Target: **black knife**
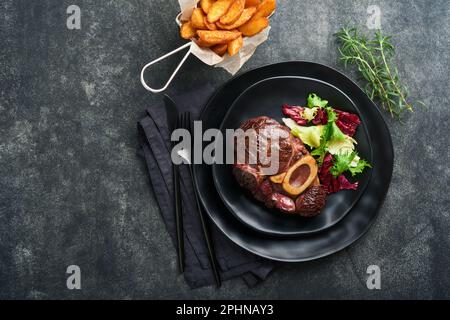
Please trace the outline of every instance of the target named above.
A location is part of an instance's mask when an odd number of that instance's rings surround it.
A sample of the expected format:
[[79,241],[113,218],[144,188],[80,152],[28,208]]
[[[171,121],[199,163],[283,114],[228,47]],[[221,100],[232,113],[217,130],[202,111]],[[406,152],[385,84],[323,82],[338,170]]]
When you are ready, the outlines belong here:
[[[178,250],[178,263],[180,272],[183,273],[184,271],[184,240],[183,227],[182,204],[180,188],[180,177],[179,170],[178,166],[172,163],[173,178],[174,192],[174,207],[175,211],[176,231]],[[166,109],[167,119],[167,123],[170,134],[179,127],[178,120],[179,116],[179,112],[177,107],[175,103],[169,96],[165,95],[164,97],[164,101]],[[174,145],[172,142],[172,147]]]

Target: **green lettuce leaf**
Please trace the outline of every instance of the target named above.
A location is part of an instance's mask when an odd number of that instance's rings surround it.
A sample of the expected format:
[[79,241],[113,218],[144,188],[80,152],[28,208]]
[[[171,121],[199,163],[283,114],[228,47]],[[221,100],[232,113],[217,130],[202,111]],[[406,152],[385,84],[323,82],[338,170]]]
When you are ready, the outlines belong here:
[[320,144],[316,149],[311,152],[311,155],[317,157],[317,160],[320,166],[321,165],[328,151],[328,144],[331,140],[333,143],[345,140],[345,136],[335,123],[337,118],[337,114],[333,110],[332,108],[328,107],[326,110],[328,118],[328,123],[323,127],[321,139]]
[[341,155],[350,153],[354,151],[355,150],[355,146],[357,143],[353,138],[349,136],[345,136],[345,138],[343,141],[335,140],[329,141],[327,144],[327,148],[329,153],[333,155]]
[[306,144],[312,148],[316,148],[320,146],[321,136],[322,136],[323,126],[314,126],[306,127],[297,125],[292,119],[285,118],[283,121],[287,127],[291,128],[291,133],[295,136],[299,138]]
[[342,174],[347,171],[348,171],[354,176],[363,172],[366,167],[372,167],[367,161],[360,159],[360,158],[355,151],[347,154],[337,155],[333,156],[334,164],[330,171],[335,178],[339,177]]
[[307,99],[307,106],[310,108],[317,107],[324,108],[327,106],[328,102],[327,100],[323,100],[318,96],[316,94],[312,93],[311,95],[310,93]]
[[317,112],[319,108],[317,107],[313,107],[315,108],[305,108],[303,112],[302,113],[302,118],[308,120],[310,123],[316,116]]
[[341,141],[341,142],[346,140],[346,136],[340,129],[336,124],[334,121],[331,125],[331,135],[329,141],[334,142],[338,141],[337,142]]
[[327,112],[328,122],[329,123],[335,122],[337,119],[337,115],[335,111],[330,107],[327,107],[325,111]]
[[331,174],[336,178],[338,177],[346,171],[348,171],[352,162],[356,155],[356,151],[351,153],[343,155],[338,155],[334,156],[334,164],[332,168],[330,170]]
[[352,175],[353,176],[354,176],[363,172],[366,167],[372,168],[372,166],[365,160],[360,159],[357,163],[357,165],[355,166],[350,166],[349,170]]

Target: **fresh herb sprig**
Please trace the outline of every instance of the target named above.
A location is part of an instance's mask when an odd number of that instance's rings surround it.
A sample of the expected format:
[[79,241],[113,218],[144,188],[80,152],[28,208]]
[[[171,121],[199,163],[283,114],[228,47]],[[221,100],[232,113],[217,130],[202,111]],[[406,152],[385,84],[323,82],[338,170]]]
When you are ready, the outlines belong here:
[[390,36],[384,36],[379,29],[375,33],[375,37],[370,40],[362,33],[355,28],[343,28],[335,35],[340,45],[339,50],[341,56],[340,58],[346,67],[350,64],[356,65],[363,78],[368,82],[365,89],[368,96],[373,100],[378,100],[383,108],[389,112],[391,116],[399,118],[405,110],[413,111],[413,106],[408,97],[407,89],[400,84],[398,70],[392,64],[392,58],[395,52]]

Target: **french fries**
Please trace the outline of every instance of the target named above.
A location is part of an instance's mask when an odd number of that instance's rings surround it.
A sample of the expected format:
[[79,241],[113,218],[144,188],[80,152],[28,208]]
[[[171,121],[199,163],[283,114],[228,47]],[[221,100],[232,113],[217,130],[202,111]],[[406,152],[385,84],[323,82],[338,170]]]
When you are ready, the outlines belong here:
[[240,36],[238,38],[234,40],[229,42],[227,46],[227,49],[229,56],[233,56],[239,52],[243,45],[243,38],[244,37]]
[[206,29],[207,27],[205,24],[204,19],[205,21],[206,16],[204,12],[201,8],[195,8],[192,14],[191,19],[191,25],[196,29]]
[[233,30],[238,28],[249,21],[258,9],[255,7],[245,8],[242,14],[238,20],[232,24],[228,25],[222,24],[220,21],[216,23],[219,28],[225,30]]
[[225,44],[231,41],[236,39],[241,36],[241,32],[237,31],[228,31],[218,30],[216,31],[198,30],[197,33],[200,39],[208,43],[215,44]]
[[195,42],[198,46],[207,48],[210,47],[215,46],[214,44],[210,43],[207,42],[200,39],[196,39],[198,40],[195,40]]
[[208,14],[211,7],[215,1],[216,0],[200,0],[200,6],[204,13]]
[[208,15],[207,13],[208,22],[213,23],[214,23],[219,20],[222,16],[226,14],[231,6],[233,4],[234,0],[219,0],[215,2],[214,2],[210,9],[209,10]]
[[245,3],[245,8],[253,7],[257,7],[260,3],[260,0],[246,0]]
[[259,33],[267,27],[268,27],[269,23],[269,19],[265,17],[261,17],[259,18],[253,19],[253,18],[248,22],[240,27],[239,30],[245,36],[250,37],[255,35]]
[[253,18],[256,19],[262,17],[268,17],[276,8],[276,0],[264,0],[258,5],[257,10],[257,11]]
[[182,38],[186,39],[190,39],[195,37],[196,35],[196,29],[194,28],[193,27],[191,22],[189,21],[184,23],[183,23],[180,29],[180,34]]
[[269,16],[273,13],[276,8],[276,0],[200,0],[197,6],[193,11],[189,21],[184,21],[180,28],[180,34],[182,38],[193,40],[198,46],[209,49],[218,55],[223,57],[227,52],[229,56],[234,56],[243,48],[244,37],[250,37],[259,33],[269,26]]
[[233,23],[242,15],[243,11],[245,8],[245,0],[235,0],[230,7],[227,13],[220,18],[220,23],[225,24],[225,25]]
[[204,23],[206,28],[205,29],[212,31],[218,30],[217,29],[217,27],[215,23],[209,23],[206,16],[204,18]]
[[[212,47],[211,46],[211,50],[217,54],[217,55],[222,56],[226,53],[228,48],[228,44],[218,44],[220,45],[216,45]],[[236,40],[233,40],[233,41],[229,43],[231,43]]]

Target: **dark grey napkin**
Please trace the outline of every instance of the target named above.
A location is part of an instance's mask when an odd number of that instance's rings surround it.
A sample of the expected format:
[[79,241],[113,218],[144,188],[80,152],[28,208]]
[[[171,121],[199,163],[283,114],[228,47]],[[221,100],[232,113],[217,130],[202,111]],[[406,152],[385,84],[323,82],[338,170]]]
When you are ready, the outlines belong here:
[[[147,116],[137,123],[141,145],[141,153],[144,157],[147,165],[153,190],[162,215],[173,242],[176,247],[176,231],[173,204],[173,192],[172,171],[170,153],[171,148],[169,131],[167,127],[165,106],[162,102],[147,108]],[[207,250],[194,200],[193,188],[187,167],[183,165],[180,169],[185,241],[185,278],[190,288],[195,288],[214,284],[214,277],[209,263]],[[240,248],[223,235],[212,222],[209,224],[222,281],[240,276],[250,287],[265,279],[274,267],[274,263],[256,256]],[[204,86],[199,89],[184,95],[172,97],[177,104],[180,112],[190,111],[195,119],[198,119],[200,111],[213,91],[212,87]]]

